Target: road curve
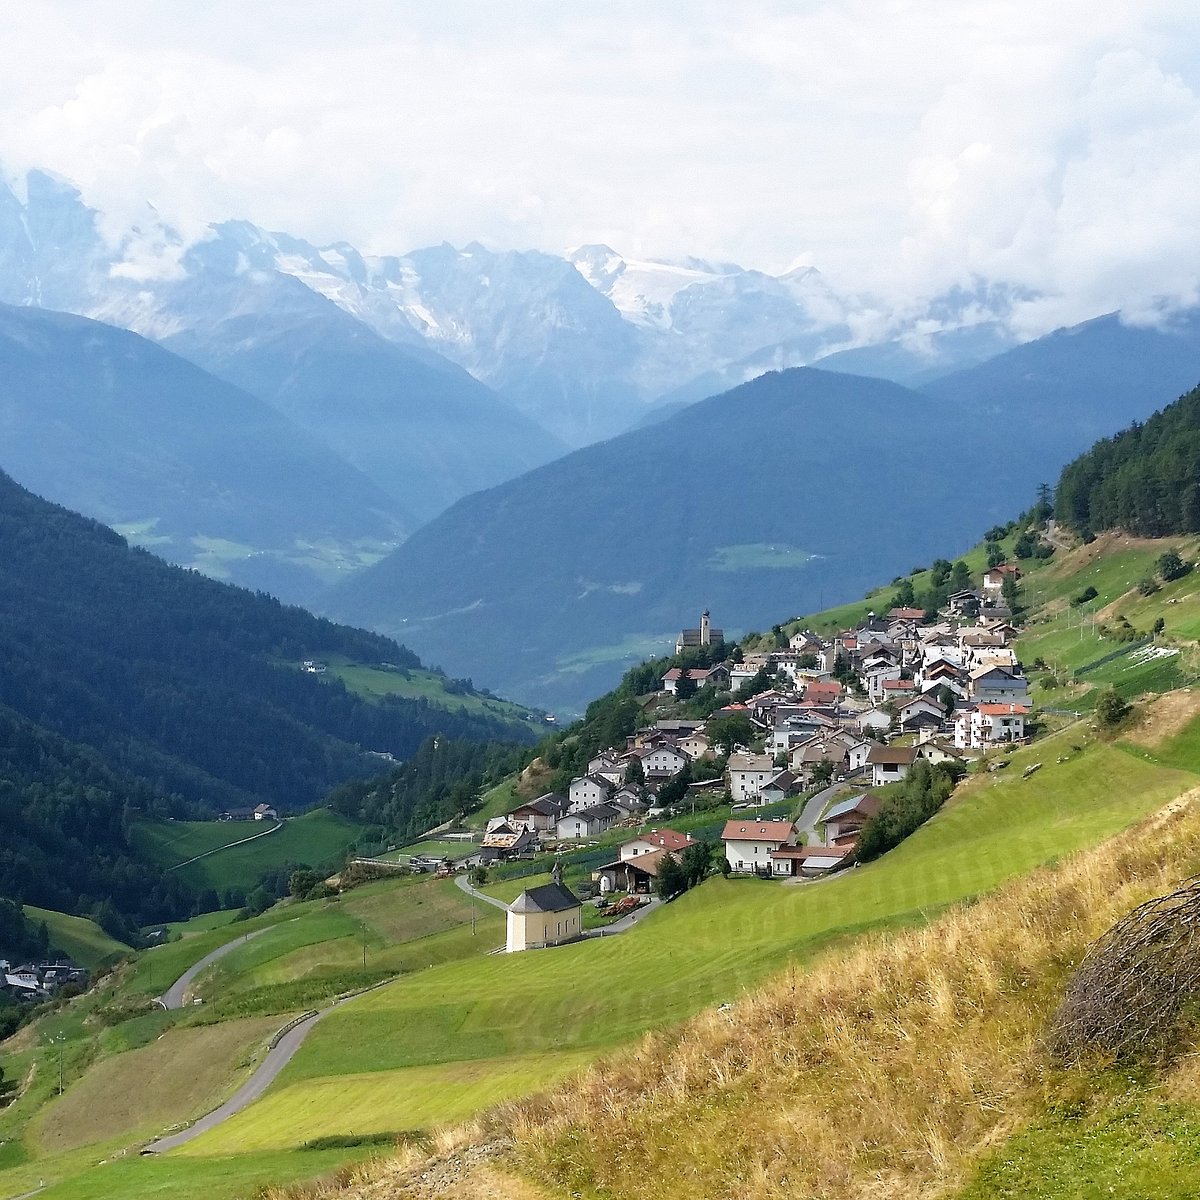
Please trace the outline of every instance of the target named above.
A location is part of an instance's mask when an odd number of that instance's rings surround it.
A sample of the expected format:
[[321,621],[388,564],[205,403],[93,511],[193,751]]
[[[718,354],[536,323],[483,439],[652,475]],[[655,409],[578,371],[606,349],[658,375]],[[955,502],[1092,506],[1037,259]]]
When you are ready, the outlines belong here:
[[325,1008],[302,1019],[289,1029],[268,1052],[263,1061],[240,1088],[226,1102],[185,1129],[150,1142],[142,1149],[141,1154],[164,1153],[188,1142],[214,1128],[262,1096],[298,1050],[316,1023],[338,1007],[395,980],[394,978],[342,997]]
[[471,885],[466,875],[458,875],[455,880],[459,888],[469,895],[507,913],[508,905],[503,902],[480,891]]
[[307,1018],[289,1030],[267,1054],[263,1061],[244,1084],[223,1104],[182,1131],[155,1140],[143,1148],[142,1153],[164,1153],[188,1142],[214,1128],[240,1111],[263,1094],[295,1054],[315,1024],[343,1000]]
[[182,975],[157,999],[168,1010],[177,1010],[185,1007],[185,999],[191,984],[196,977],[216,961],[253,938],[266,931],[266,927],[248,933],[223,944],[202,958]]

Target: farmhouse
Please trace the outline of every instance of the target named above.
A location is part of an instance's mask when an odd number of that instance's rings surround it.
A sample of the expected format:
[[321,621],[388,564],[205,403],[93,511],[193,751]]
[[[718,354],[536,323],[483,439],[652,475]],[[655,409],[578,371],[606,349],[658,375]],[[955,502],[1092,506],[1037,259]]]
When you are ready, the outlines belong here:
[[871,793],[865,793],[859,796],[852,797],[833,806],[825,816],[826,837],[832,844],[856,837],[865,823],[878,812],[880,805],[879,799]]
[[582,936],[582,902],[562,883],[561,868],[557,863],[552,874],[553,881],[548,884],[524,890],[508,908],[506,949],[509,953],[551,946],[577,940]]
[[917,757],[916,747],[875,746],[871,749],[867,760],[872,768],[872,784],[877,787],[905,779]]
[[772,869],[771,854],[789,841],[793,833],[792,822],[785,820],[761,821],[762,822],[731,820],[726,823],[722,833],[726,854],[731,870],[743,873],[770,873]]

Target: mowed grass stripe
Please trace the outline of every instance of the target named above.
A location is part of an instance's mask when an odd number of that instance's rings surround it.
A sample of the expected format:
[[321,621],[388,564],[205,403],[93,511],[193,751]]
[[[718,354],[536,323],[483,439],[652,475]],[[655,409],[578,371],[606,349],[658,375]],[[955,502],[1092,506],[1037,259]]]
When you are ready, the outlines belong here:
[[462,1119],[488,1106],[560,1080],[594,1057],[585,1052],[577,1054],[546,1054],[504,1059],[502,1071],[495,1059],[308,1081],[294,1084],[275,1093],[249,1111],[243,1120],[212,1131],[181,1149],[181,1154],[199,1156],[236,1152],[280,1149],[324,1136],[346,1136],[420,1129],[435,1122]]

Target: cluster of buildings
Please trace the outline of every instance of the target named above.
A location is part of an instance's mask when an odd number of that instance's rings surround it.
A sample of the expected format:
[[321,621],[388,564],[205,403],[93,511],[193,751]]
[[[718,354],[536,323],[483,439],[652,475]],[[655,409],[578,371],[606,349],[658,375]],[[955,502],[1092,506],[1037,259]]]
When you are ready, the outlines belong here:
[[70,983],[83,990],[87,989],[88,981],[88,972],[69,961],[61,960],[49,963],[16,965],[0,958],[0,990],[21,1001],[33,1003],[49,999]]
[[[868,792],[837,804],[821,818],[822,836],[788,821],[754,819],[760,808],[826,784],[856,779],[875,789],[905,779],[917,761],[965,765],[995,746],[1026,741],[1030,714],[1028,683],[1012,644],[1018,632],[1003,599],[1005,581],[1019,576],[1019,568],[1006,563],[984,573],[981,589],[956,592],[932,623],[920,609],[896,608],[828,638],[803,630],[775,649],[694,668],[673,667],[661,678],[661,692],[676,696],[686,678],[690,693],[705,687],[731,697],[706,720],[660,719],[635,732],[624,745],[599,752],[563,794],[551,793],[522,804],[491,824],[483,842],[483,862],[535,850],[548,840],[557,844],[602,836],[615,826],[665,812],[655,807],[657,790],[692,763],[718,756],[708,732],[714,721],[734,715],[744,716],[749,736],[728,755],[721,780],[689,784],[689,789],[726,791],[736,814],[722,832],[730,871],[785,876],[818,874],[839,865],[853,849],[858,834],[880,801]],[[623,855],[596,875],[604,885],[623,890],[649,887],[648,875]],[[705,648],[711,660],[724,642],[705,611],[697,628],[681,632],[676,650]],[[765,672],[770,685],[752,695],[744,686]]]

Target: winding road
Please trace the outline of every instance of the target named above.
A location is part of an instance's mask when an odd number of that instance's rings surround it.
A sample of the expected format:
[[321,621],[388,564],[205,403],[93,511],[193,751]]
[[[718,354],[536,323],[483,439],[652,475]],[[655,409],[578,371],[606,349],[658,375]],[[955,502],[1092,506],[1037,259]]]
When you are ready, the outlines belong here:
[[191,984],[203,971],[221,958],[260,934],[267,931],[265,927],[251,932],[225,943],[202,958],[177,979],[157,1000],[166,1010],[178,1010],[184,1008]]
[[246,1107],[263,1094],[299,1049],[308,1034],[320,1019],[339,1005],[355,997],[346,997],[323,1010],[309,1015],[285,1033],[269,1051],[263,1061],[240,1088],[223,1104],[185,1129],[152,1141],[142,1149],[142,1154],[157,1154],[172,1150],[211,1130]]

